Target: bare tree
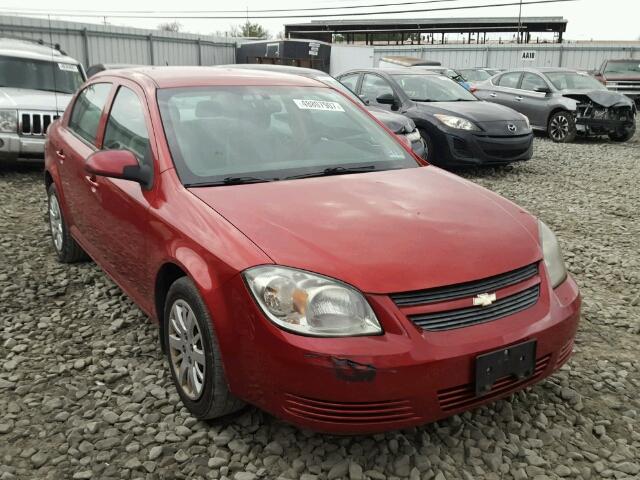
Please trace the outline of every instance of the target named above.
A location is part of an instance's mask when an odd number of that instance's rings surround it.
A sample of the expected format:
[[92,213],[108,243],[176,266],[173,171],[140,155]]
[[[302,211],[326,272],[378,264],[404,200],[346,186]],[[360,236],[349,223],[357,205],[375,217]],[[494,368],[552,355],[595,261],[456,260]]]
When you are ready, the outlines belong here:
[[158,30],[170,32],[178,32],[180,31],[182,26],[179,22],[175,21],[171,22],[167,22],[159,24],[157,27]]

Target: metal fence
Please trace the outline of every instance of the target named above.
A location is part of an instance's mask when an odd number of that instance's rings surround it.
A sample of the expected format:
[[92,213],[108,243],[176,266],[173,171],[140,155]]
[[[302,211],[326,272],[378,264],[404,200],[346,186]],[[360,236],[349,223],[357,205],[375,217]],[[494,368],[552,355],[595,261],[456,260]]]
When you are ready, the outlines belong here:
[[394,55],[409,56],[438,61],[443,65],[455,68],[489,67],[509,69],[527,66],[532,67],[552,66],[588,70],[598,68],[604,59],[617,58],[640,58],[640,42],[603,43],[530,44],[438,45],[406,46],[334,46],[332,50],[331,69],[332,74],[338,74],[350,68],[363,67],[377,67],[380,59],[385,56]]
[[155,65],[210,65],[235,63],[236,44],[234,40],[219,37],[123,27],[52,20],[0,15],[0,36],[38,40],[59,45],[69,55],[83,63],[86,67],[99,63],[113,63]]
[[[454,68],[490,67],[510,69],[524,66],[539,67],[563,67],[588,70],[598,68],[604,59],[613,58],[640,58],[640,43],[599,44],[593,43],[568,43],[562,44],[464,45],[443,45],[425,46],[420,48],[410,47],[374,47],[374,64],[377,65],[381,57],[389,55],[404,55],[439,61],[444,65]],[[530,58],[523,59],[524,52],[533,52],[533,55],[524,55]]]

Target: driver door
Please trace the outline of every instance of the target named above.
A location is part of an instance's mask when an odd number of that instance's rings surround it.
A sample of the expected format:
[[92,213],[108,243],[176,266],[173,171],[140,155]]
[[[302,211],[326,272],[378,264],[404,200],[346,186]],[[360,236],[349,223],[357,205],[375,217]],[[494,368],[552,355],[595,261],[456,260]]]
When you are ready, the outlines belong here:
[[[95,239],[94,245],[103,261],[103,268],[138,302],[148,311],[152,311],[152,305],[147,305],[153,293],[148,291],[153,282],[149,281],[149,266],[147,262],[147,233],[149,229],[149,218],[148,211],[155,194],[154,187],[148,189],[134,181],[96,176],[91,179],[94,183],[92,190],[95,208],[91,220]],[[118,86],[108,111],[101,143],[102,150],[129,150],[134,154],[140,164],[148,164],[157,175],[155,164],[156,150],[146,99],[143,92],[135,84],[123,83]]]

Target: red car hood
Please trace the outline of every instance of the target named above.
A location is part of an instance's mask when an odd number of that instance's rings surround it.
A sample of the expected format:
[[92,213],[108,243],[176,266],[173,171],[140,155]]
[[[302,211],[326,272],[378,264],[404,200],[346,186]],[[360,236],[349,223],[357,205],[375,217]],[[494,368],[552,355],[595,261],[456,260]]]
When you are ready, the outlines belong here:
[[458,283],[487,277],[530,264],[541,258],[536,219],[512,203],[472,183],[433,167],[429,167],[222,187],[192,188],[191,192],[233,224],[278,264],[300,268],[339,279],[369,293],[388,293],[414,290]]

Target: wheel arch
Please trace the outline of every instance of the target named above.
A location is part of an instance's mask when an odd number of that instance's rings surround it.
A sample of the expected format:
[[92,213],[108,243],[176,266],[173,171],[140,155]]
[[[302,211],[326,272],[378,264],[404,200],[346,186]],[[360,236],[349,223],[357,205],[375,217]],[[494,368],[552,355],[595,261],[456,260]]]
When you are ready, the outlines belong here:
[[165,325],[164,312],[164,308],[168,292],[173,283],[180,278],[189,276],[185,268],[177,263],[169,261],[164,263],[159,269],[156,275],[154,290],[154,305],[156,317],[158,322],[160,343],[163,353],[166,348],[164,338],[164,331]]

